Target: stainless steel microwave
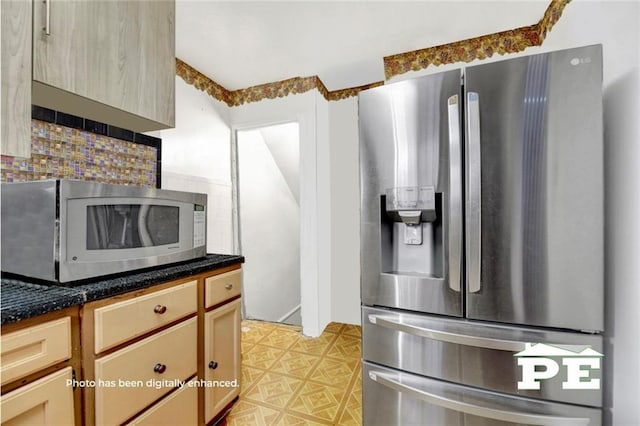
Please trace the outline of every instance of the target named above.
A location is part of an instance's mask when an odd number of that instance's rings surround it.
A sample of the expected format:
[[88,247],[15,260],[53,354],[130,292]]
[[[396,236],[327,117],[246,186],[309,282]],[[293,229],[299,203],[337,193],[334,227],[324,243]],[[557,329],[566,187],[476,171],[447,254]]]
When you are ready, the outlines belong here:
[[69,180],[49,180],[31,182],[2,184],[1,193],[1,271],[28,277],[63,283],[194,259],[206,255],[206,215],[207,195],[203,194]]

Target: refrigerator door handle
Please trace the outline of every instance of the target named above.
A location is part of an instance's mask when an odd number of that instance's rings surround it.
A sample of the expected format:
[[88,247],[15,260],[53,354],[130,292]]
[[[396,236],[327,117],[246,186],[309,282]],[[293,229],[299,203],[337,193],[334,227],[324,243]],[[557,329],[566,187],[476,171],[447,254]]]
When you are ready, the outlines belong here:
[[375,315],[371,314],[367,317],[370,323],[396,331],[405,332],[409,334],[449,343],[482,348],[513,352],[519,352],[526,349],[526,342],[511,340],[507,340],[476,336],[471,336],[463,334],[448,332],[431,328],[423,327],[404,322],[393,321],[398,318],[391,315]]
[[[496,420],[521,424],[551,426],[558,426],[565,425],[569,426],[588,425],[591,419],[586,418],[543,415],[503,409],[490,408],[473,404],[416,388],[392,379],[389,377],[394,375],[384,372],[374,371],[369,371],[369,378],[374,381],[387,387],[402,393],[407,394],[426,402],[448,409],[467,414]],[[464,398],[464,393],[460,392],[459,397]]]
[[467,191],[466,214],[466,230],[467,234],[466,245],[466,258],[468,290],[471,294],[481,291],[481,149],[479,95],[475,92],[467,92],[467,99],[467,178],[466,185]]
[[458,94],[448,98],[449,162],[449,203],[448,248],[448,282],[451,289],[457,292],[461,292],[461,262],[462,240],[462,185],[461,178],[462,174],[461,157],[461,140],[459,108],[459,103]]

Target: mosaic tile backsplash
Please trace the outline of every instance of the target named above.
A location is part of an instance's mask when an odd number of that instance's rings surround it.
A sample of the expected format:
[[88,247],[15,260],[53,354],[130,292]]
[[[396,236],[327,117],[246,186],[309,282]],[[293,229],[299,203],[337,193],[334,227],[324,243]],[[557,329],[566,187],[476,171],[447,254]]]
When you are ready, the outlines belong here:
[[8,156],[1,156],[1,182],[17,182],[61,178],[141,186],[156,187],[157,182],[158,150],[154,147],[126,141],[86,131],[33,119],[32,124],[32,154],[30,159],[16,158]]

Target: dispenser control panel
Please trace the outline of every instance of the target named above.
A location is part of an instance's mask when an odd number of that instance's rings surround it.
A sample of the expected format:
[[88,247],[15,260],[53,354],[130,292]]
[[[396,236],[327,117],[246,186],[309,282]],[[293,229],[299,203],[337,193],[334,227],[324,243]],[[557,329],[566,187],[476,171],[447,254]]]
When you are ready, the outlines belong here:
[[426,211],[435,210],[435,188],[432,186],[424,186],[420,187],[401,187],[391,188],[386,190],[386,210],[389,211],[412,210],[421,211]]

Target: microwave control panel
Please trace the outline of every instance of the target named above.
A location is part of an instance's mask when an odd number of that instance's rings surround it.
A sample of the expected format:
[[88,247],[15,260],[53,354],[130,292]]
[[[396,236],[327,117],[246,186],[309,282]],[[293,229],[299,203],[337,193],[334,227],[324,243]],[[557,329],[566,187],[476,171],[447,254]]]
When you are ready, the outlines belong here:
[[205,206],[196,204],[194,205],[193,220],[193,248],[204,246],[206,241],[206,225],[205,227],[206,219],[206,211]]

